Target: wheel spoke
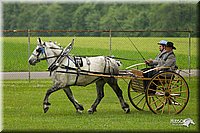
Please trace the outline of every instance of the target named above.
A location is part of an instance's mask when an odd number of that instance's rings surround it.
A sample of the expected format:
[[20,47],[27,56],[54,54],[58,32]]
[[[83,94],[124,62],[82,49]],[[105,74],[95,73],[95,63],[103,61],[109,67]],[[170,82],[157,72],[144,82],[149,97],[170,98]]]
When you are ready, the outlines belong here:
[[168,112],[170,115],[170,105],[168,103]]
[[138,101],[139,102],[135,105],[139,105],[139,103],[142,103],[140,102],[144,99],[145,95]]
[[172,92],[176,91],[177,89],[181,89],[179,88],[186,85],[183,84],[175,88],[171,88]]
[[164,110],[166,104],[163,104],[162,110],[162,114],[163,114]]
[[158,79],[162,86],[162,88],[164,88],[164,84],[163,84],[161,79],[160,79],[158,75]]
[[159,86],[153,81],[152,83],[157,86]]
[[[173,80],[172,84],[173,86],[170,87],[172,88],[179,83],[177,82],[180,81],[181,81],[183,80],[179,78],[180,79],[178,79]],[[181,83],[183,82],[179,82]]]
[[167,89],[168,88],[169,90],[172,83],[173,77],[175,75],[171,75],[171,77],[169,81]]
[[154,91],[155,93],[156,90],[151,88],[147,89],[150,91]]
[[[164,97],[159,98],[157,97],[156,96],[157,100],[153,100],[155,101],[149,104],[151,105],[157,102],[158,101],[162,102],[161,98],[162,98]],[[152,96],[151,98],[153,98]]]
[[142,95],[144,95],[144,93],[141,93],[137,95],[133,98],[131,99],[133,100],[141,96]]
[[189,92],[185,90],[185,91],[174,92],[171,94],[173,97],[173,94],[178,95],[176,94],[187,93]]
[[144,110],[146,103],[147,105],[146,101],[145,101],[142,107],[142,110]]
[[172,104],[172,106],[175,112],[177,112],[177,109],[176,111],[175,105]]
[[176,97],[177,99],[181,99],[183,101],[187,101],[187,98],[180,97]]

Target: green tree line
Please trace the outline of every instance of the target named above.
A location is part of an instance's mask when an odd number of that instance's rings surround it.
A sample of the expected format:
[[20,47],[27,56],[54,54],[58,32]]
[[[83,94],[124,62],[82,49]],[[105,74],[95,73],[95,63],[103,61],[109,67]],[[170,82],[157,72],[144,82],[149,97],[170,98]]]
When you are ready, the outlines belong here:
[[[108,4],[100,3],[40,3],[36,4],[24,3],[3,3],[3,30],[25,30],[29,29],[34,30],[123,30],[143,30],[188,30],[197,31],[197,22],[198,18],[197,11],[197,4],[160,3],[162,4],[145,4],[123,3],[106,3]],[[149,32],[137,32],[132,36],[152,36],[156,33]],[[168,32],[163,36],[181,36],[180,33]],[[87,33],[90,34],[94,34],[102,37],[105,33]],[[117,36],[125,34],[123,33],[114,33]],[[4,33],[4,35],[11,35],[11,33]],[[192,35],[194,36],[197,34],[193,31]],[[164,33],[157,33],[156,35],[163,34]],[[117,21],[113,18],[117,18],[118,22]],[[45,35],[49,35],[46,32]],[[78,33],[84,35],[84,33]]]

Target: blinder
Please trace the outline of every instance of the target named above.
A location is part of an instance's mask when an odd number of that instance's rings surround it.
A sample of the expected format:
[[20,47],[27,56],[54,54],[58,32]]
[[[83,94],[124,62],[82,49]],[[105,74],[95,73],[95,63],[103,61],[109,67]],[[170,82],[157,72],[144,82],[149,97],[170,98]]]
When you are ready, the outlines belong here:
[[38,54],[42,53],[42,55],[45,51],[43,47],[38,47],[40,48],[36,49],[36,52],[40,53]]
[[44,54],[45,52],[45,51],[44,47],[41,47],[41,46],[37,49],[36,50],[37,54],[32,54],[35,56],[36,56],[38,62],[40,62],[40,61],[39,57],[41,53]]

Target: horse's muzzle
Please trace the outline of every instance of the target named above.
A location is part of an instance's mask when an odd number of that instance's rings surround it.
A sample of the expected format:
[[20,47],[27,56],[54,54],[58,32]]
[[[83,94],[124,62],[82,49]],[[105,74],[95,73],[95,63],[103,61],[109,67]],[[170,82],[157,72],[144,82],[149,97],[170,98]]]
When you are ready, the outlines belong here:
[[37,61],[38,63],[37,59],[29,59],[28,61],[30,65],[36,65]]

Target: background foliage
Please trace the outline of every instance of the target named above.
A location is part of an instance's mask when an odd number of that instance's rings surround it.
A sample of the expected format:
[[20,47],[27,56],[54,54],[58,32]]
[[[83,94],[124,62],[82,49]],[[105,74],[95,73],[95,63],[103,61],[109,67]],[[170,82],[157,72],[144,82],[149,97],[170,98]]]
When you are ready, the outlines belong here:
[[[21,29],[42,30],[103,30],[122,30],[118,24],[113,17],[116,17],[121,25],[122,25],[124,30],[192,30],[196,31],[197,15],[197,5],[189,3],[189,4],[168,3],[154,4],[145,4],[123,3],[62,3],[42,3],[36,4],[32,3],[3,3],[3,16],[4,28],[2,29],[8,30]],[[139,33],[135,36],[151,36],[151,33]],[[181,35],[174,33],[169,33],[164,36],[175,36],[177,37]],[[116,33],[117,37],[124,33]],[[99,37],[103,35],[102,33],[98,33]],[[9,36],[9,33],[4,34]],[[196,35],[194,32],[192,36]],[[48,33],[45,34],[48,35]]]

